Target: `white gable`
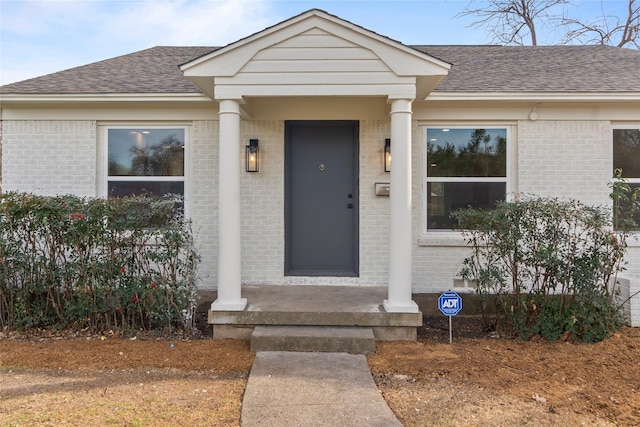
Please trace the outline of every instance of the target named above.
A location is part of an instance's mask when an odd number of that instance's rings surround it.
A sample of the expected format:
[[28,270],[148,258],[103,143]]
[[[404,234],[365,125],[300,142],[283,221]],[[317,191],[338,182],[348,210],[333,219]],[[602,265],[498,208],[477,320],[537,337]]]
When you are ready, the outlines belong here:
[[393,98],[412,98],[426,95],[447,73],[449,65],[403,45],[317,10],[312,10],[198,59],[182,67],[184,75],[215,99],[267,96],[387,96]]
[[239,72],[244,73],[316,73],[340,73],[351,72],[360,70],[364,72],[391,72],[390,68],[372,51],[347,40],[343,39],[318,28],[314,28],[258,52]]

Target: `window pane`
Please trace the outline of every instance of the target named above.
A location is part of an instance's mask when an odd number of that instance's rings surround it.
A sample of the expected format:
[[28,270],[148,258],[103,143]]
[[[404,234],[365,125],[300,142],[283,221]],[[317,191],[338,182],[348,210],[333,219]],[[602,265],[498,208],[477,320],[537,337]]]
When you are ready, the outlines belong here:
[[622,169],[623,176],[629,178],[640,178],[640,129],[613,129],[613,169]]
[[168,194],[176,194],[184,196],[184,182],[169,182],[147,181],[113,181],[108,183],[108,196],[113,197],[122,197],[138,195],[161,196]]
[[[108,183],[108,195],[111,197],[121,197],[141,195],[150,196],[154,201],[156,196],[159,198],[168,194],[173,194],[184,195],[184,182],[171,182],[127,181],[123,182],[117,181]],[[171,217],[176,218],[184,214],[184,204],[182,200],[170,200],[155,207],[156,208],[142,211],[136,211],[136,215],[127,215],[127,227],[132,228],[156,228],[167,224],[167,220]]]
[[450,218],[450,214],[455,211],[463,208],[490,209],[494,208],[496,203],[505,199],[506,189],[506,183],[450,182],[431,182],[427,184],[427,229],[437,229],[450,230],[454,228],[453,220]]
[[[615,226],[616,229],[621,229],[626,228],[627,231],[640,231],[640,212],[636,212],[631,218],[627,218],[631,205],[629,202],[621,201],[619,214],[620,216],[619,220],[622,223],[616,223]],[[640,192],[640,184],[629,183],[629,186],[632,192]]]
[[108,170],[109,176],[184,176],[184,129],[108,129],[108,157],[109,161]]
[[506,177],[506,152],[507,146],[506,129],[470,129],[428,128],[427,133],[427,177]]

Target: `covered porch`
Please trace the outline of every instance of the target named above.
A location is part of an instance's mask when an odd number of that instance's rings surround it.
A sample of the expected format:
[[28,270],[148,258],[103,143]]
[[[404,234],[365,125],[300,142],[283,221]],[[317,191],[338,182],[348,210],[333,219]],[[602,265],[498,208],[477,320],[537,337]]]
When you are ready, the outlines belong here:
[[[421,322],[418,306],[412,299],[412,102],[417,99],[423,100],[448,72],[449,64],[319,10],[311,10],[181,66],[184,75],[219,104],[219,121],[217,273],[217,298],[211,305],[209,320],[214,326],[214,337],[239,336],[259,325],[284,325],[363,326],[375,328],[374,333],[382,340],[393,328],[414,328],[412,332],[396,329],[397,333],[415,340],[415,326]],[[305,286],[252,285],[263,282],[258,273],[253,281],[243,286],[242,228],[241,177],[241,150],[245,143],[240,139],[242,121],[277,120],[283,122],[291,120],[358,120],[363,111],[341,107],[345,100],[350,105],[359,102],[385,106],[393,163],[389,177],[389,212],[388,229],[388,271],[387,286]],[[353,205],[357,209],[362,187],[356,182]],[[283,282],[291,283],[285,268]],[[277,235],[274,240],[285,240],[285,236]]]

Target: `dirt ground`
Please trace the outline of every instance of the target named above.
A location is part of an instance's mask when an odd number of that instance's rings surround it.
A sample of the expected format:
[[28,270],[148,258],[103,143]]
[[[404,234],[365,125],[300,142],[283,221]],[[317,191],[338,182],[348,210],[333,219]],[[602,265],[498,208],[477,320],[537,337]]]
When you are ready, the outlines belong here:
[[[514,341],[485,334],[476,319],[454,318],[454,344],[448,344],[448,324],[445,317],[427,318],[418,342],[379,343],[376,353],[367,356],[374,378],[390,407],[406,426],[456,426],[569,425],[640,426],[640,328],[626,328],[604,342],[596,345]],[[0,425],[214,425],[239,426],[242,395],[254,355],[245,341],[201,339],[197,340],[131,339],[112,336],[51,336],[41,333],[34,336],[0,335]]]
[[547,343],[536,339],[528,342],[500,338],[482,332],[478,321],[454,319],[454,344],[448,344],[448,324],[446,318],[429,319],[420,333],[423,337],[418,342],[380,343],[375,354],[368,356],[369,364],[379,388],[389,405],[405,426],[580,426],[640,426],[640,328],[626,328],[599,344],[577,344],[565,342]]

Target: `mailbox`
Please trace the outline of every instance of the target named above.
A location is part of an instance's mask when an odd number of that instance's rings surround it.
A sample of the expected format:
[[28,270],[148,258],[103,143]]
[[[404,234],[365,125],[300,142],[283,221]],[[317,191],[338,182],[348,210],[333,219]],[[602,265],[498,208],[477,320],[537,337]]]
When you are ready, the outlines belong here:
[[390,183],[375,183],[375,192],[376,196],[389,196],[390,194]]

